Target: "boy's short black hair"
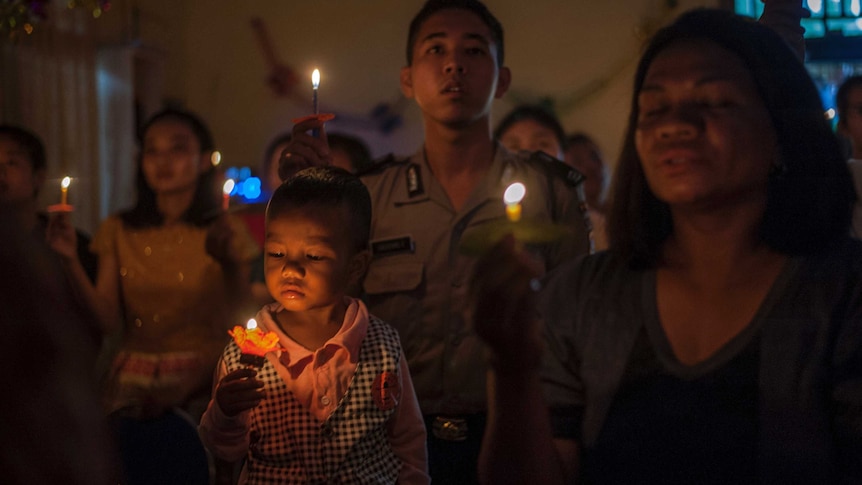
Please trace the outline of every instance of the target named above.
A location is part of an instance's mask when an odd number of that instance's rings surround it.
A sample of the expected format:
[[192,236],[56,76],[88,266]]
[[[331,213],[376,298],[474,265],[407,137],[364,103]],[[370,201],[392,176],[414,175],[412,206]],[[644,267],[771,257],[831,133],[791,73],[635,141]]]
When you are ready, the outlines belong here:
[[494,133],[494,138],[499,140],[512,125],[521,121],[528,120],[532,120],[549,129],[554,133],[559,145],[562,150],[566,150],[566,141],[565,132],[558,118],[551,112],[542,106],[534,105],[521,105],[516,107],[505,116],[498,125]]
[[413,49],[417,41],[418,33],[425,21],[431,16],[443,10],[454,9],[466,10],[478,16],[491,32],[492,39],[497,49],[497,58],[498,66],[503,66],[504,58],[504,35],[502,25],[483,3],[477,0],[428,0],[410,23],[407,46],[407,64],[412,66],[413,54]]
[[855,89],[862,89],[862,75],[855,75],[846,79],[840,86],[836,94],[836,103],[839,119],[839,123],[841,123],[849,113],[848,112],[850,108],[849,101],[850,93]]
[[45,170],[47,166],[44,145],[39,137],[34,133],[28,130],[18,126],[6,124],[0,124],[0,137],[9,139],[16,143],[27,153],[33,172],[37,172],[41,170]]
[[371,200],[368,190],[358,177],[338,167],[330,166],[305,168],[287,179],[274,192],[267,206],[266,222],[278,217],[288,210],[313,205],[335,207],[345,204],[350,210],[350,230],[353,240],[354,248],[357,252],[367,249],[370,235],[371,217]]

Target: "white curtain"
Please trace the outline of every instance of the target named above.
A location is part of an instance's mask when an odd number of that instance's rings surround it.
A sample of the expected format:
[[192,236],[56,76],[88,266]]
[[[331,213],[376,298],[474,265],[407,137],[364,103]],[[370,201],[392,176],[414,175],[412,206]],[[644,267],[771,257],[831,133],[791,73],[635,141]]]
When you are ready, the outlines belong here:
[[[100,48],[96,19],[84,8],[68,9],[65,2],[51,2],[47,21],[38,23],[32,35],[24,35],[16,42],[2,41],[0,57],[0,122],[20,125],[37,133],[45,144],[48,167],[48,179],[40,195],[40,202],[45,206],[59,201],[61,180],[66,174],[74,178],[69,190],[69,202],[75,206],[72,223],[91,234],[105,216],[127,201],[122,197],[133,190],[132,180],[134,172],[133,153],[134,106],[132,90],[132,58],[130,49],[116,48]],[[107,71],[111,82],[105,82],[106,76],[100,74],[101,70]]]

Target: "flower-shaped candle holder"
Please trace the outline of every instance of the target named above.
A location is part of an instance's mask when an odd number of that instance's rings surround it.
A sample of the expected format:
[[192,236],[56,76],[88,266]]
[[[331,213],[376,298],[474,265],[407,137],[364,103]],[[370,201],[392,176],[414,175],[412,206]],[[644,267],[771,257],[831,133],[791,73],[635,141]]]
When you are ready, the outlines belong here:
[[282,350],[278,343],[278,335],[274,332],[263,332],[257,325],[255,319],[250,319],[246,328],[238,325],[228,332],[233,338],[235,342],[240,348],[242,353],[240,359],[241,363],[257,368],[261,368],[264,364],[266,354],[273,351]]

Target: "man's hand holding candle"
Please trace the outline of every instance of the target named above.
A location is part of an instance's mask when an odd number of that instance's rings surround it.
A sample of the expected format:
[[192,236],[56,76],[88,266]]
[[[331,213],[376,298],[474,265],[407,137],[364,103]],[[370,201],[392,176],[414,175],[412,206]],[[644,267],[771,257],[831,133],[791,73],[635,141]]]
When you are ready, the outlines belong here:
[[[327,118],[323,115],[306,117],[300,120],[293,126],[291,139],[282,153],[279,163],[279,176],[283,180],[302,169],[314,166],[324,166],[332,164],[332,158],[324,126]],[[320,137],[314,137],[309,132],[316,128],[320,129]]]

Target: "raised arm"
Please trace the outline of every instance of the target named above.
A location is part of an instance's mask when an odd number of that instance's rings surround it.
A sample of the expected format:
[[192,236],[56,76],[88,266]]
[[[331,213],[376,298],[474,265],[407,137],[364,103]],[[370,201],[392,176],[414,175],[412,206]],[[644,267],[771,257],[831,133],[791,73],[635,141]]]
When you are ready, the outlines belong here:
[[114,253],[100,254],[95,285],[89,278],[78,257],[77,250],[77,239],[74,228],[69,221],[69,214],[52,214],[46,232],[46,242],[60,257],[63,263],[63,269],[75,289],[78,299],[91,311],[98,321],[103,333],[107,334],[112,333],[119,328],[121,320],[118,272],[118,264]]
[[804,61],[805,54],[804,29],[801,25],[801,18],[810,16],[809,11],[802,6],[802,0],[761,0],[764,4],[764,10],[758,22],[769,27],[780,35],[791,47],[796,54],[800,61]]
[[543,399],[539,373],[542,348],[538,322],[535,317],[535,277],[538,273],[528,255],[517,250],[514,239],[508,238],[487,254],[478,264],[473,283],[476,305],[474,322],[477,334],[487,343],[490,351],[490,361],[488,385],[489,413],[479,464],[479,475],[481,482],[489,484],[526,483],[558,484],[570,482],[577,472],[578,449],[573,441],[554,441],[548,411]]

